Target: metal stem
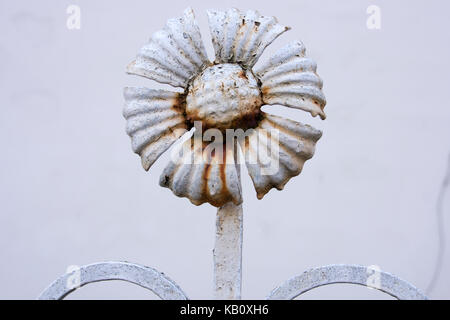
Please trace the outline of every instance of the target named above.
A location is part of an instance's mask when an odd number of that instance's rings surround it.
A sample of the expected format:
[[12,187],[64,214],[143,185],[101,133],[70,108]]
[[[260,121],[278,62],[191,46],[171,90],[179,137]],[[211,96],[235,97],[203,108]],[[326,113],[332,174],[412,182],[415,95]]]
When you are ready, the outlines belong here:
[[243,227],[243,214],[242,205],[235,206],[232,202],[218,208],[216,222],[216,235],[214,253],[214,273],[215,299],[226,300],[237,300],[241,298],[242,257]]

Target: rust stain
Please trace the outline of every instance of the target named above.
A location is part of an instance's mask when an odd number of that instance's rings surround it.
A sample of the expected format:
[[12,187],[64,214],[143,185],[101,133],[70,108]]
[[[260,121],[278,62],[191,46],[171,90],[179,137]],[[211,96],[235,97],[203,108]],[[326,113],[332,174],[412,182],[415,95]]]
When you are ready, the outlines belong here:
[[[313,155],[315,143],[321,135],[306,127],[300,130],[298,126],[260,111],[263,103],[278,99],[280,94],[275,87],[278,81],[267,81],[272,77],[280,77],[276,72],[264,78],[265,72],[254,74],[252,69],[264,49],[279,35],[290,28],[279,25],[276,19],[261,16],[255,11],[249,11],[245,14],[236,10],[222,13],[214,17],[210,17],[210,27],[216,58],[214,62],[210,62],[201,43],[201,35],[191,27],[194,23],[192,11],[188,11],[183,18],[173,20],[168,24],[170,31],[163,44],[171,50],[152,50],[152,62],[142,59],[129,66],[129,72],[147,77],[154,80],[184,89],[183,93],[166,92],[159,97],[153,98],[154,93],[150,94],[150,99],[164,100],[163,107],[170,127],[164,131],[160,130],[164,123],[163,114],[150,123],[160,125],[153,131],[159,135],[152,143],[159,142],[154,146],[157,151],[165,152],[172,140],[179,139],[177,128],[193,129],[195,121],[201,121],[203,130],[214,128],[228,135],[227,129],[278,128],[281,137],[280,145],[284,152],[285,162],[291,161],[293,165],[287,168],[280,175],[257,180],[258,171],[253,171],[255,187],[260,199],[272,188],[281,190],[289,179],[299,173],[304,162]],[[172,189],[177,196],[189,198],[194,204],[199,205],[206,202],[218,207],[228,202],[242,202],[241,190],[234,180],[239,180],[239,172],[236,167],[236,159],[226,142],[209,151],[209,142],[194,143],[194,139],[190,139],[191,153],[185,154],[181,160],[175,160],[167,167],[160,179],[160,184]],[[324,105],[319,94],[310,97],[305,94],[297,100],[289,96],[284,100],[295,105],[297,102],[315,116],[325,117],[320,111]],[[308,63],[302,63],[298,69],[295,63],[279,70],[281,75],[306,71]],[[297,43],[284,51],[280,57],[284,57],[284,53],[303,58],[304,49],[302,44]],[[253,150],[255,141],[246,134],[243,142],[239,140],[240,145]],[[149,135],[143,137],[137,136],[132,147],[136,149],[146,142],[141,140],[153,138]],[[155,161],[153,149],[148,148],[145,161]],[[182,163],[188,156],[201,158],[199,163]],[[302,148],[290,146],[293,138],[302,142]],[[181,165],[188,165],[193,167],[185,167],[176,174]],[[186,63],[178,64],[179,57],[184,59]],[[136,121],[132,124],[137,128],[142,124]],[[173,36],[172,31],[180,33],[181,37]],[[299,162],[300,170],[292,169]],[[171,105],[171,110],[167,113],[167,103]],[[286,58],[281,64],[292,61]],[[177,29],[170,28],[176,23]],[[166,59],[169,51],[171,59]],[[206,70],[214,70],[210,75]],[[188,142],[182,147],[190,147]],[[226,38],[227,46],[222,42]],[[322,83],[316,85],[321,89]],[[148,57],[142,54],[137,57]],[[163,47],[157,42],[158,48]],[[240,135],[233,138],[240,139]],[[147,119],[143,117],[141,122]]]
[[270,94],[270,88],[268,87],[262,87],[261,90],[262,95],[265,96],[269,94]]
[[193,127],[193,123],[188,119],[186,111],[186,98],[187,94],[188,93],[184,92],[182,93],[178,93],[172,103],[172,108],[176,111],[181,113],[185,119],[184,124],[187,130],[189,130]]
[[241,71],[240,71],[238,76],[243,79],[248,80],[248,78],[244,70],[243,70]]
[[257,107],[248,113],[242,114],[238,117],[234,118],[232,121],[225,124],[218,125],[215,121],[203,118],[199,114],[197,110],[190,110],[189,114],[185,114],[187,125],[189,129],[193,127],[195,121],[200,121],[202,124],[202,129],[207,130],[212,128],[217,129],[223,132],[227,129],[241,129],[245,130],[257,127],[259,123],[262,118],[262,111],[259,109],[262,103],[259,99],[255,99],[254,103]]
[[[203,203],[207,202],[217,207],[223,206],[226,203],[234,200],[231,194],[226,185],[227,181],[226,176],[226,166],[231,164],[227,164],[226,160],[227,152],[226,144],[224,143],[222,146],[222,159],[216,159],[219,155],[214,152],[214,148],[211,152],[210,157],[207,154],[208,157],[205,163],[205,167],[203,171],[202,178],[202,197],[196,200],[194,204],[199,205]],[[218,194],[210,195],[208,183],[211,179],[212,164],[218,163],[219,175],[221,186]],[[207,143],[203,141],[202,146],[202,155],[205,160],[205,155],[204,153]],[[191,143],[192,147],[193,147],[193,142]]]
[[211,169],[211,165],[208,161],[205,166],[205,167],[202,178],[203,182],[203,190],[202,195],[203,193],[204,197],[203,199],[199,199],[203,202],[204,201],[209,201],[207,200],[209,197],[208,186],[208,182]]
[[262,113],[260,109],[257,109],[256,111],[246,114],[244,114],[241,118],[237,119],[232,123],[232,127],[235,128],[239,128],[245,130],[257,127],[262,118]]

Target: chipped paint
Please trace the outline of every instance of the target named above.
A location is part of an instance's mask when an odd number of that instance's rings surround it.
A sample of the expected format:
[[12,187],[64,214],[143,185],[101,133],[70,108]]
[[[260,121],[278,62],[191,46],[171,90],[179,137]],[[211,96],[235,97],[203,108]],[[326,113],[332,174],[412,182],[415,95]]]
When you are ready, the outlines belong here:
[[77,287],[67,286],[74,274],[73,272],[64,274],[47,287],[38,298],[40,300],[59,300],[63,299],[68,295],[79,288],[92,283],[113,280],[117,280],[129,282],[140,286],[151,291],[164,300],[187,300],[188,298],[178,285],[166,275],[152,268],[128,262],[114,261],[103,262],[86,265],[79,268],[80,283]]
[[[427,300],[428,298],[417,288],[408,282],[403,280],[392,274],[379,270],[375,270],[371,267],[355,265],[336,264],[309,269],[300,275],[288,280],[272,291],[266,299],[269,300],[292,300],[305,293],[315,288],[327,285],[340,283],[361,285],[381,291],[400,300]],[[380,283],[373,284],[371,278],[375,271]]]
[[126,133],[131,136],[132,144],[132,150],[141,156],[142,166],[147,171],[151,166],[159,157],[163,153],[187,131],[188,127],[183,112],[184,96],[178,93],[161,90],[156,90],[144,88],[134,88],[128,87],[124,89],[125,105],[123,115],[127,120]]
[[200,72],[204,66],[209,63],[198,26],[195,20],[193,9],[189,8],[184,11],[183,17],[175,19],[169,19],[165,27],[161,30],[154,33],[149,43],[142,47],[134,61],[127,68],[128,73],[145,77],[163,83],[169,84],[176,87],[185,87],[191,78]]
[[276,38],[290,28],[279,24],[275,17],[269,17],[261,16],[256,10],[250,10],[243,14],[237,9],[233,8],[226,11],[211,10],[207,10],[211,34],[216,57],[215,63],[237,63],[250,68],[256,63],[266,47],[272,43]]
[[[183,93],[141,88],[126,88],[124,117],[127,121],[127,132],[131,138],[133,151],[141,156],[142,164],[145,171],[188,130],[192,129],[196,122],[200,122],[204,130],[217,129],[223,133],[230,129],[252,130],[243,141],[239,141],[240,148],[252,162],[245,161],[260,200],[272,187],[281,190],[290,179],[300,173],[306,160],[313,156],[316,142],[322,136],[320,131],[297,122],[263,113],[260,108],[265,104],[278,104],[306,111],[325,119],[324,107],[326,102],[322,89],[322,81],[316,72],[316,63],[305,56],[305,47],[299,40],[282,48],[258,68],[252,69],[267,46],[289,28],[278,23],[276,18],[263,16],[253,9],[243,13],[235,8],[224,11],[212,10],[207,11],[215,56],[213,63],[208,60],[198,27],[192,9],[188,8],[180,18],[170,19],[164,28],[154,34],[127,69],[129,73],[143,76],[156,81],[185,89]],[[171,159],[160,178],[160,185],[171,189],[177,196],[189,198],[192,203],[198,205],[206,202],[218,207],[230,202],[239,205],[242,201],[240,181],[235,161],[236,153],[233,142],[223,146],[223,156],[205,154],[208,148],[204,139],[196,137],[182,144],[187,151],[181,158]],[[258,158],[258,146],[265,131],[279,130],[278,171],[267,174]]]
[[323,110],[327,101],[322,91],[322,81],[316,72],[317,66],[315,62],[305,56],[305,46],[299,41],[295,41],[282,48],[278,51],[264,64],[255,70],[256,74],[261,79],[264,104],[278,104],[310,112],[314,116],[318,115],[323,119],[327,118]]
[[[240,143],[246,162],[247,169],[256,190],[258,199],[262,199],[267,192],[274,188],[282,190],[287,182],[293,177],[298,175],[302,171],[304,163],[313,156],[315,149],[315,145],[322,135],[321,131],[317,130],[310,126],[274,115],[264,114],[263,119],[260,124],[253,133]],[[277,130],[279,147],[277,155],[278,168],[276,173],[268,175],[261,168],[264,166],[258,156],[262,144],[266,144],[263,140],[265,134],[272,130]]]
[[254,75],[248,70],[243,70],[238,64],[218,64],[204,70],[193,82],[188,91],[186,107],[187,118],[191,121],[201,121],[204,128],[231,129],[243,128],[247,124],[251,123],[256,127],[257,121],[250,118],[256,118],[260,112],[262,101],[258,81]]
[[224,144],[222,154],[208,152],[207,145],[202,141],[197,141],[195,136],[183,143],[179,148],[185,152],[175,159],[172,159],[162,173],[160,179],[160,185],[171,189],[176,196],[189,198],[193,204],[198,205],[207,202],[219,208],[230,201],[237,205],[242,203],[241,187],[237,165],[235,161],[235,147],[228,148]]

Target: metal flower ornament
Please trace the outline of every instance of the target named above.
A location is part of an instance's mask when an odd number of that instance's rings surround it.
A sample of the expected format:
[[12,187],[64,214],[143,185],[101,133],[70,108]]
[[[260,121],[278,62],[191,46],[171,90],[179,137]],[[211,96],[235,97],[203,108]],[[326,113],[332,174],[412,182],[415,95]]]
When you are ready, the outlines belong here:
[[[316,72],[316,63],[305,55],[305,46],[298,40],[280,49],[262,64],[254,67],[266,47],[289,28],[278,23],[277,18],[262,16],[256,11],[250,10],[244,13],[236,9],[207,11],[215,56],[214,62],[209,60],[192,9],[188,8],[180,18],[170,19],[162,30],[155,32],[148,43],[140,49],[135,60],[128,65],[126,72],[176,87],[171,91],[128,86],[124,91],[125,103],[123,114],[126,119],[126,131],[131,138],[132,150],[140,156],[143,168],[147,171],[160,156],[171,148],[171,157],[160,178],[159,185],[171,189],[176,196],[188,198],[195,205],[207,203],[217,207],[216,234],[214,253],[214,296],[218,299],[241,299],[241,285],[243,217],[239,159],[243,158],[260,200],[273,188],[282,190],[287,182],[302,171],[305,161],[313,156],[316,143],[323,133],[308,125],[263,112],[260,108],[265,105],[280,105],[305,111],[325,119],[324,109],[326,102],[322,89],[322,81]],[[292,299],[313,288],[333,283],[354,283],[375,288],[401,299],[421,299],[426,297],[412,285],[376,268],[351,265],[333,265],[312,269],[287,281],[272,291],[267,299]],[[148,288],[164,299],[187,299],[186,295],[171,279],[154,269],[124,262],[104,262],[81,267],[78,271],[79,281],[76,286],[67,286],[77,270],[60,277],[41,294],[42,299],[62,298],[78,287],[91,282],[110,280],[125,280]]]
[[143,88],[126,88],[124,116],[127,120],[127,133],[131,136],[133,151],[140,155],[144,169],[148,170],[157,158],[188,130],[194,127],[197,134],[185,142],[182,155],[172,160],[161,175],[160,185],[171,189],[178,196],[187,197],[196,205],[207,202],[218,208],[229,202],[239,205],[242,201],[238,169],[235,165],[236,151],[233,138],[238,140],[259,199],[272,188],[282,189],[288,180],[301,172],[304,162],[313,156],[315,144],[321,136],[321,132],[307,125],[262,112],[261,106],[277,104],[307,111],[324,119],[325,97],[321,90],[322,82],[316,72],[316,63],[305,56],[305,47],[299,40],[279,50],[267,63],[256,69],[252,69],[266,47],[289,28],[278,23],[275,18],[262,16],[257,11],[249,11],[244,14],[235,8],[224,12],[214,10],[208,11],[209,21],[215,54],[213,63],[208,60],[200,32],[191,9],[187,9],[181,18],[169,20],[165,28],[155,33],[127,69],[128,73],[141,76],[184,89],[183,93]]

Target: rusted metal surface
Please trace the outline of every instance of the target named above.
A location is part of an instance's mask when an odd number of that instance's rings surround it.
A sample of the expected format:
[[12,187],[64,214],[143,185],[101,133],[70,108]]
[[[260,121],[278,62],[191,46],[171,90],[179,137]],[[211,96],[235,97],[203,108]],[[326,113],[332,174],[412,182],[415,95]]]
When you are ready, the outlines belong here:
[[[257,193],[258,199],[262,199],[267,192],[274,188],[282,190],[287,182],[293,177],[298,175],[302,170],[304,163],[313,156],[315,149],[315,145],[322,135],[321,131],[315,129],[311,126],[280,117],[264,113],[261,122],[251,135],[240,141],[240,144],[244,154],[248,172],[252,180]],[[278,148],[267,154],[269,166],[276,166],[265,169],[264,160],[261,156],[261,147],[271,143],[278,143]],[[278,133],[277,139],[275,142],[272,135],[266,134],[274,131]]]
[[[304,162],[313,156],[315,144],[321,135],[320,131],[297,122],[263,113],[260,108],[265,104],[279,104],[307,111],[324,119],[325,98],[322,92],[322,81],[316,73],[316,64],[310,59],[305,57],[305,49],[302,43],[297,41],[281,49],[259,68],[253,72],[252,67],[268,45],[289,28],[278,23],[276,18],[263,16],[253,9],[243,13],[235,8],[224,11],[209,10],[208,15],[215,55],[214,63],[207,59],[200,33],[192,9],[186,9],[182,18],[170,19],[164,29],[155,33],[148,44],[143,47],[128,68],[129,73],[141,75],[160,82],[183,88],[183,93],[137,88],[126,88],[125,93],[126,104],[124,114],[127,121],[127,133],[132,137],[132,150],[140,155],[144,169],[148,170],[157,158],[164,152],[186,131],[200,123],[202,130],[217,129],[223,134],[229,129],[244,130],[247,138],[239,143],[246,159],[246,164],[260,200],[272,188],[282,189],[289,179],[301,173]],[[189,198],[196,205],[207,202],[219,208],[230,201],[237,205],[243,202],[235,164],[228,160],[234,158],[236,150],[228,145],[224,135],[222,155],[204,155],[208,146],[204,137],[193,139],[184,145],[191,149],[180,157],[171,160],[160,179],[160,185],[169,188],[178,196]],[[279,154],[268,156],[279,162],[277,171],[268,171],[259,157],[261,147],[268,146],[262,133],[279,130]],[[269,143],[271,147],[277,143],[272,137]]]
[[232,64],[226,63],[212,66],[206,69],[197,77],[189,87],[187,98],[186,109],[187,116],[190,121],[201,121],[205,129],[209,128],[226,129],[247,128],[252,125],[256,126],[258,116],[262,102],[257,78],[252,73],[250,70],[245,70],[237,64]]
[[224,146],[221,153],[208,149],[204,142],[194,136],[182,144],[179,149],[174,150],[174,155],[171,160],[162,173],[160,179],[160,185],[171,189],[178,197],[187,197],[193,204],[198,205],[207,202],[218,208],[229,202],[231,202],[237,205],[242,203],[242,199],[241,186],[238,171],[238,167],[234,159],[234,152],[235,146],[229,147]]
[[[186,197],[196,205],[207,202],[217,207],[216,238],[214,253],[214,273],[215,295],[216,299],[240,299],[241,293],[243,227],[242,198],[239,166],[236,149],[239,143],[259,200],[272,188],[282,189],[289,179],[300,173],[306,160],[313,156],[316,143],[323,134],[310,126],[262,112],[260,108],[264,104],[278,104],[303,110],[325,119],[324,107],[326,103],[322,90],[322,82],[316,72],[316,63],[305,56],[305,48],[299,40],[285,46],[254,72],[252,68],[266,47],[288,28],[279,24],[275,18],[262,16],[251,10],[244,14],[235,8],[225,11],[209,10],[208,17],[216,56],[214,62],[208,61],[192,9],[187,8],[181,18],[169,20],[165,28],[155,33],[148,44],[140,50],[137,57],[128,67],[127,72],[185,89],[183,93],[143,88],[124,88],[125,106],[123,114],[127,121],[126,131],[131,138],[133,151],[141,156],[145,171],[187,131],[194,128],[194,135],[176,148],[171,160],[160,177],[160,185],[171,189],[177,196]],[[336,283],[353,283],[378,289],[399,299],[426,299],[425,295],[412,285],[388,273],[377,271],[373,274],[370,268],[353,265],[331,265],[310,270],[285,282],[270,293],[267,299],[292,299],[316,287]],[[38,299],[61,299],[83,285],[99,281],[122,280],[137,284],[152,291],[163,299],[188,299],[183,291],[168,277],[154,269],[126,262],[105,262],[83,266],[77,270],[79,278],[76,287],[67,284],[74,273],[67,273],[50,285]],[[227,140],[217,142],[215,134],[196,135],[203,128],[223,133],[230,129],[246,129],[243,135],[233,136],[231,143]],[[260,146],[275,146],[276,153],[266,153],[260,158]],[[205,137],[214,138],[213,148],[206,142]],[[375,282],[371,282],[373,276],[377,277]]]
[[[188,298],[178,285],[164,274],[152,268],[131,263],[115,261],[116,262],[106,262],[96,263],[80,267],[79,269],[65,274],[52,283],[51,285],[42,292],[38,299],[43,300],[57,300],[62,299],[75,290],[90,283],[113,280],[120,280],[129,282],[140,286],[150,290],[163,300],[187,300]],[[79,283],[75,283],[76,287],[69,281],[71,277],[76,277]]]
[[290,28],[278,23],[276,17],[269,17],[261,16],[256,10],[249,10],[244,14],[237,9],[233,8],[226,11],[208,10],[209,22],[213,45],[215,50],[215,63],[237,63],[245,67],[251,68],[255,64],[266,47],[272,43],[275,39]]
[[278,51],[264,64],[255,70],[256,74],[262,82],[262,89],[264,104],[278,104],[307,111],[314,116],[319,115],[323,120],[326,117],[323,109],[326,103],[325,97],[322,91],[322,81],[316,72],[316,63],[312,60],[305,57],[305,46],[299,41],[295,41],[282,48]]
[[189,8],[184,11],[183,17],[168,20],[166,26],[161,30],[154,33],[149,43],[142,47],[136,58],[127,68],[127,73],[143,76],[156,81],[169,84],[176,87],[186,87],[190,79],[201,71],[205,64],[209,64],[204,46],[201,37],[200,31],[195,19],[193,9]]
[[184,95],[178,93],[161,90],[156,90],[144,88],[134,88],[128,87],[124,89],[125,105],[123,115],[127,120],[126,133],[131,136],[132,144],[132,150],[141,156],[142,164],[145,170],[148,170],[161,154],[165,152],[188,128],[185,117],[183,116],[184,102]]
[[308,291],[321,286],[339,283],[346,283],[366,286],[383,292],[401,300],[425,300],[427,298],[419,289],[407,282],[389,273],[374,269],[375,268],[356,265],[330,265],[308,270],[296,277],[290,279],[272,291],[267,298],[270,300],[292,300]]

